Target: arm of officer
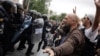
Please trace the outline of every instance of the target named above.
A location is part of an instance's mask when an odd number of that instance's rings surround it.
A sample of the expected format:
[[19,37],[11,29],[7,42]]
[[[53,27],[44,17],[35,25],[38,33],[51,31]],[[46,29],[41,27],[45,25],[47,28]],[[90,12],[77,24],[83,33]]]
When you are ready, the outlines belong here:
[[3,18],[4,16],[4,15],[0,10],[0,18]]
[[73,34],[71,37],[70,36],[68,40],[67,40],[61,45],[57,47],[53,48],[49,49],[51,48],[44,49],[46,50],[43,51],[49,53],[50,56],[54,56],[55,54],[55,56],[66,55],[72,54],[74,50],[75,46],[81,45],[80,44],[82,40],[82,36],[81,35],[76,33],[77,34]]
[[92,31],[95,31],[97,28],[100,21],[100,0],[93,0],[95,1],[96,9],[96,13],[94,23],[92,29]]

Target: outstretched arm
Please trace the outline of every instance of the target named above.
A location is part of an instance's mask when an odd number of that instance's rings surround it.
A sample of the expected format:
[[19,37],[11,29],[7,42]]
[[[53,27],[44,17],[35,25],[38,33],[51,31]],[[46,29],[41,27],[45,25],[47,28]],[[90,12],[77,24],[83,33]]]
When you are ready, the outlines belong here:
[[96,13],[94,22],[93,26],[92,31],[95,31],[95,28],[96,30],[100,21],[100,0],[93,0],[95,1],[96,9]]

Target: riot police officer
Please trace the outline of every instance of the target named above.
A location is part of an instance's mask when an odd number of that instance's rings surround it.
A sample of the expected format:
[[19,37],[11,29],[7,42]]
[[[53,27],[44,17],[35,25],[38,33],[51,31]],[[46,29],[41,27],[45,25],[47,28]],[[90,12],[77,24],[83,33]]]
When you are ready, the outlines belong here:
[[30,56],[30,54],[34,54],[32,51],[33,46],[35,45],[31,43],[33,42],[31,42],[32,35],[34,32],[34,26],[33,22],[35,19],[36,15],[36,11],[32,10],[28,10],[30,11],[26,14],[28,15],[25,15],[25,18],[30,17],[32,17],[31,23],[29,27],[23,31],[23,33],[21,35],[22,37],[20,41],[19,48],[18,46],[17,50],[21,50],[25,48],[25,46],[26,40],[28,43],[28,48],[26,52],[26,56]]
[[32,36],[31,41],[32,39],[32,44],[39,43],[41,41],[42,37],[43,30],[44,22],[44,21],[41,14],[39,12],[37,15],[37,18],[35,19],[33,24],[35,24],[34,27],[35,27],[35,31]]
[[45,49],[46,45],[47,47],[47,42],[45,38],[46,38],[46,32],[47,34],[46,27],[49,26],[48,22],[49,24],[48,18],[45,14],[43,15],[42,16],[42,17],[44,21],[43,31],[42,36],[42,40],[39,42],[37,51],[39,51],[42,44],[44,41],[44,44],[42,48],[43,49]]
[[3,56],[3,51],[2,48],[3,50],[2,42],[4,30],[4,23],[3,14],[0,10],[0,56]]
[[32,50],[34,46],[34,44],[33,44],[31,39],[33,38],[32,34],[33,35],[35,31],[35,27],[34,20],[36,19],[37,15],[36,13],[38,12],[35,10],[31,10],[30,9],[29,14],[32,18],[31,24],[29,28],[28,29],[28,34],[30,31],[30,37],[29,35],[27,39],[28,43],[28,48],[26,52],[26,56],[29,56],[34,54],[34,52],[32,52]]
[[[24,11],[23,6],[21,4],[17,3],[16,2],[17,9],[17,13],[13,15],[15,15],[14,21],[14,25],[16,29],[16,32],[19,30],[24,20],[24,12],[23,14]],[[14,44],[16,44],[21,38],[21,36],[17,36],[19,37],[14,41],[13,42],[14,36],[12,39],[13,43],[12,41],[12,49],[14,49]]]
[[[13,35],[15,29],[14,29],[12,25],[13,19],[13,14],[16,13],[16,6],[13,2],[9,1],[4,1],[1,3],[0,10],[1,14],[3,14],[2,17],[4,21],[4,28],[3,37],[4,35],[3,39],[2,44],[3,42],[3,56],[5,56],[7,52],[10,48],[11,43],[11,39]],[[10,32],[10,33],[9,34],[9,32]]]

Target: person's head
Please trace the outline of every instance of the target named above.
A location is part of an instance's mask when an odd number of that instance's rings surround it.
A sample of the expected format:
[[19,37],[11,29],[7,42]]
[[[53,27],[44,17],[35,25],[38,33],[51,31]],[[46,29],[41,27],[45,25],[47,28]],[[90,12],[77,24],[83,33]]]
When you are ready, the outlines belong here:
[[43,14],[42,17],[44,21],[48,20],[48,18],[46,14]]
[[93,21],[94,17],[93,15],[85,15],[83,19],[82,19],[83,21],[83,25],[86,27],[88,25],[92,26],[93,24],[94,19]]
[[22,5],[18,3],[16,3],[17,7],[17,13],[19,14],[23,14],[24,10],[23,5]]
[[79,24],[79,19],[77,15],[75,14],[68,14],[64,17],[63,22],[65,25],[66,26],[70,27],[75,26],[77,26],[78,28]]
[[33,17],[31,18],[36,18],[37,14],[36,15],[37,11],[35,10],[29,10],[28,14],[31,16]]
[[52,27],[52,23],[50,22],[48,22],[46,28],[47,31],[49,32],[50,31]]
[[41,13],[37,12],[37,18],[42,18],[42,17]]
[[17,13],[17,8],[16,4],[11,1],[3,1],[1,4],[5,10],[9,13]]

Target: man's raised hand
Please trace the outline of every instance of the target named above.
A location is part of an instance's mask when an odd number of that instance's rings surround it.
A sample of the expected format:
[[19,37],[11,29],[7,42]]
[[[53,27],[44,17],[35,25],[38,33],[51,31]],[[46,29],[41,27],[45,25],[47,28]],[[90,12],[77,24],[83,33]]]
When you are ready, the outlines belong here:
[[100,9],[100,0],[94,0],[96,7]]

